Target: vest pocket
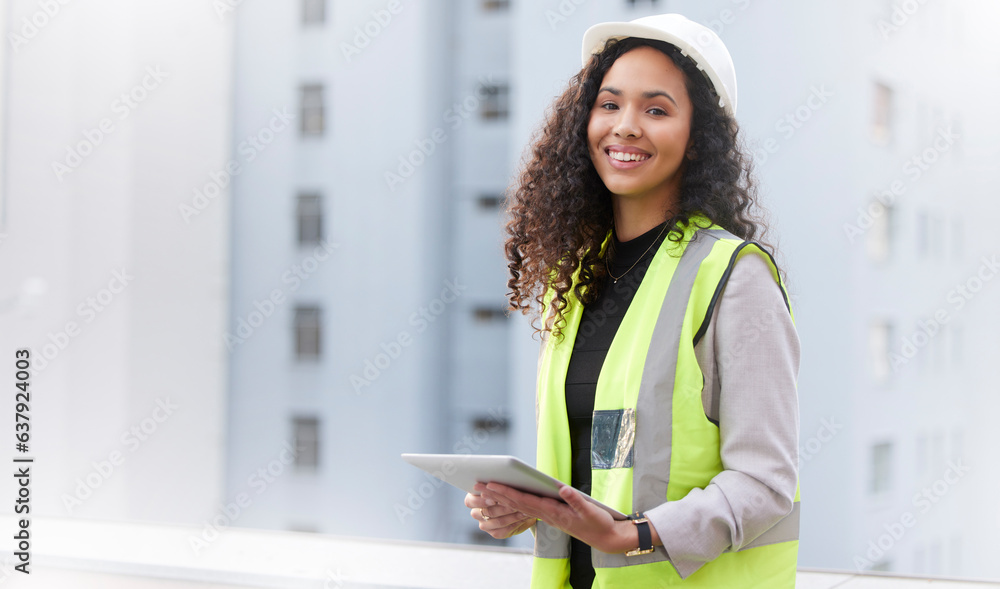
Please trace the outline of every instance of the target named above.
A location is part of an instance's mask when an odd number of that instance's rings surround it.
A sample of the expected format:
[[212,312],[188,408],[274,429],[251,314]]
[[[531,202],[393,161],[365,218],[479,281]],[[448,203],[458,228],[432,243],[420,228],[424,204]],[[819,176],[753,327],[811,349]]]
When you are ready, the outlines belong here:
[[594,410],[593,415],[591,449],[591,464],[593,469],[633,468],[635,429],[636,422],[634,408],[614,410]]

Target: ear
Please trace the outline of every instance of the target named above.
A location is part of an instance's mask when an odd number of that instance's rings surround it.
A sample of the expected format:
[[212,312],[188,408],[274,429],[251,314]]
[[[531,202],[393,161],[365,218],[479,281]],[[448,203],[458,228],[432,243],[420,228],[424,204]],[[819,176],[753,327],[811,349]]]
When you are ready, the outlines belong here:
[[692,133],[689,132],[689,137],[685,149],[685,159],[692,160],[697,159],[697,151],[694,146],[695,140]]
[[689,142],[689,143],[686,149],[685,155],[686,159],[691,160],[695,160],[698,156],[696,151],[693,146],[693,142]]

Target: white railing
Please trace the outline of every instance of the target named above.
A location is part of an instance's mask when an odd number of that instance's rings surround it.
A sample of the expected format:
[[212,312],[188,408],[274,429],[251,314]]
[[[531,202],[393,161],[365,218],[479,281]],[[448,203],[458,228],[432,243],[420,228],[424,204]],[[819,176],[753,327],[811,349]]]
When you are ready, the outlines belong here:
[[[204,529],[190,526],[35,517],[30,521],[30,576],[12,570],[19,561],[7,541],[0,553],[5,565],[0,573],[0,589],[23,587],[100,587],[104,589],[228,589],[256,587],[326,589],[381,588],[476,589],[528,587],[531,562],[530,554],[522,550],[339,537],[314,534],[232,528],[215,535],[203,535]],[[961,581],[825,571],[800,570],[797,589],[972,589],[1000,587],[1000,583]],[[17,533],[17,520],[11,516],[1,516],[0,534]]]

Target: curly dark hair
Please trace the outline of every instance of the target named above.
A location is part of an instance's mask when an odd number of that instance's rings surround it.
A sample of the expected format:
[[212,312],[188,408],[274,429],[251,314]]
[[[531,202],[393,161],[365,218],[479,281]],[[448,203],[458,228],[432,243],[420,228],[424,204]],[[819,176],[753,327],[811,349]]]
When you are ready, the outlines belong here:
[[[597,172],[589,154],[587,131],[590,114],[605,74],[620,56],[637,47],[650,46],[666,54],[684,74],[687,91],[693,107],[691,130],[693,159],[689,159],[682,179],[677,212],[667,220],[669,240],[679,242],[693,215],[699,213],[743,239],[758,241],[768,231],[763,212],[757,204],[751,157],[744,152],[736,121],[719,105],[719,99],[703,72],[674,46],[661,41],[628,37],[610,40],[573,79],[551,107],[544,125],[534,136],[515,184],[508,189],[505,251],[511,276],[508,281],[510,309],[537,314],[533,321],[536,331],[549,331],[559,335],[570,290],[585,305],[595,301],[607,280],[601,245],[614,226],[611,194]],[[551,309],[542,326],[538,325],[547,288],[552,290]],[[575,286],[572,277],[579,270]]]

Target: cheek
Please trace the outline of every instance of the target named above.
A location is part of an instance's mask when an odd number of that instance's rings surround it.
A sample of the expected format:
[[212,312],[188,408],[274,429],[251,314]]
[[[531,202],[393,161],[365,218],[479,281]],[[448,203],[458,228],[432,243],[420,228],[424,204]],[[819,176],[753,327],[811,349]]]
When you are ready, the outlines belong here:
[[598,145],[601,139],[605,135],[602,131],[600,123],[595,121],[593,116],[588,124],[587,133],[588,150],[593,158],[598,154]]
[[686,129],[677,129],[666,131],[658,137],[657,143],[660,145],[662,150],[668,153],[678,155],[683,155],[687,150],[687,146],[689,139],[689,134]]

